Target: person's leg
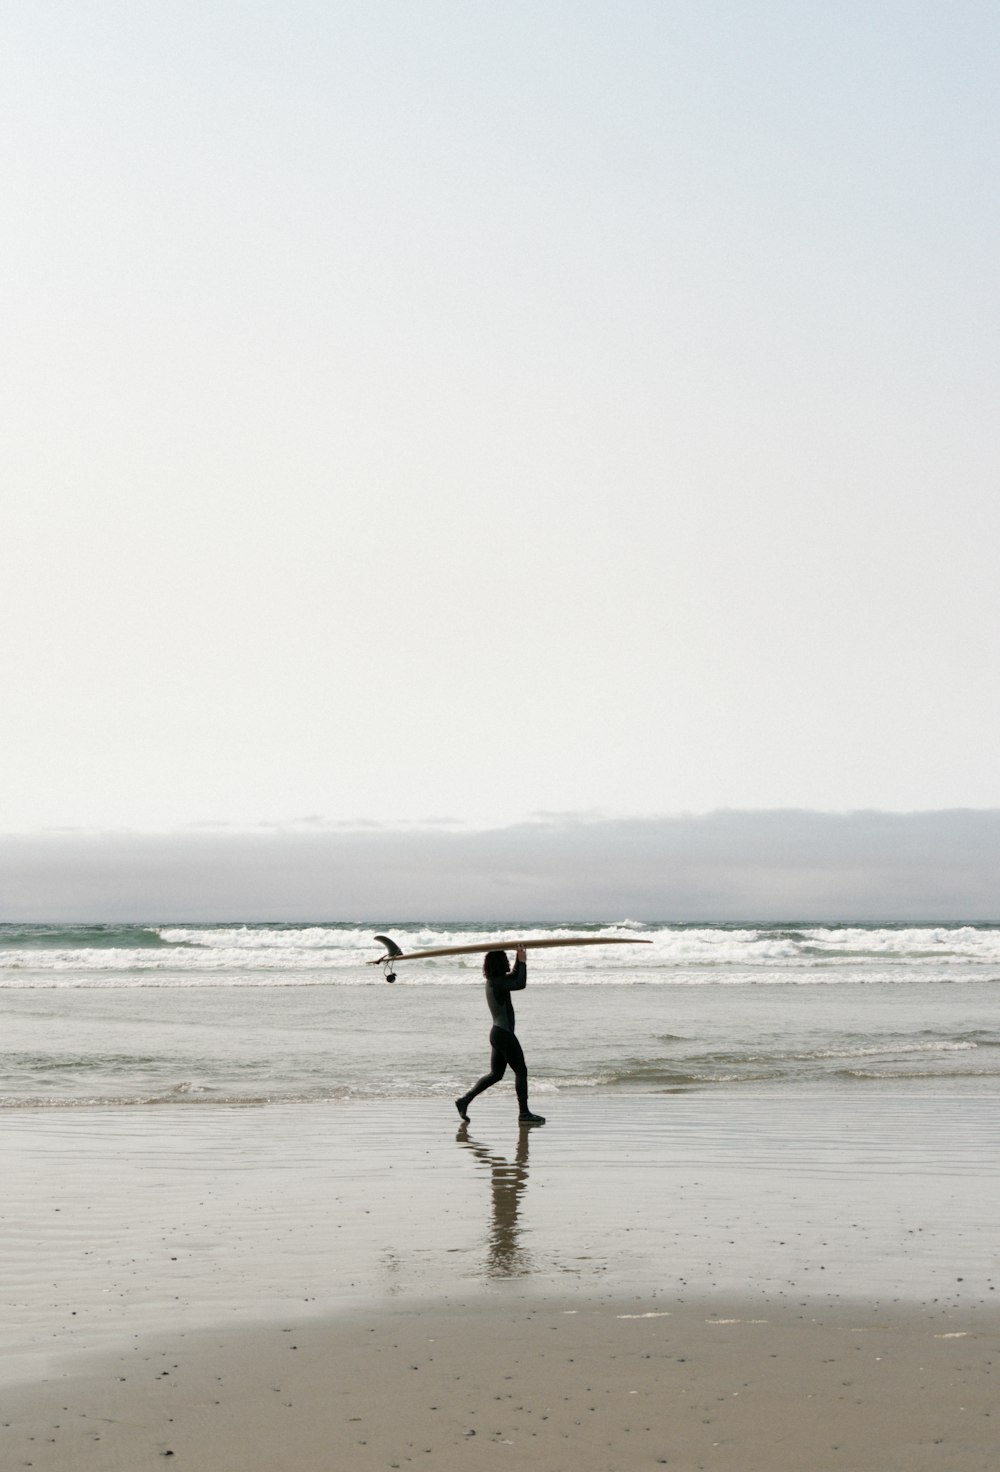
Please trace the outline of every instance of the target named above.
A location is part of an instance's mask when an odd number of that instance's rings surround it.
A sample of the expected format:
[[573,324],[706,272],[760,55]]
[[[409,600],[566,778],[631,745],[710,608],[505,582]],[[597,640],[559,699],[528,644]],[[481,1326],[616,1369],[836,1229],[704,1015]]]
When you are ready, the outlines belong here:
[[527,1067],[519,1040],[512,1034],[507,1034],[505,1044],[505,1058],[515,1073],[516,1091],[519,1108],[519,1118],[522,1123],[541,1124],[545,1122],[544,1117],[532,1113],[528,1104],[528,1078]]
[[472,1089],[454,1101],[462,1119],[468,1119],[467,1111],[468,1106],[475,1097],[501,1080],[506,1071],[507,1062],[502,1049],[498,1046],[497,1037],[504,1030],[495,1028],[490,1032],[491,1052],[491,1061],[490,1072],[483,1076]]
[[504,1042],[504,1051],[506,1060],[511,1067],[515,1075],[515,1086],[519,1109],[522,1115],[528,1113],[528,1093],[527,1068],[520,1042],[514,1034],[507,1033]]

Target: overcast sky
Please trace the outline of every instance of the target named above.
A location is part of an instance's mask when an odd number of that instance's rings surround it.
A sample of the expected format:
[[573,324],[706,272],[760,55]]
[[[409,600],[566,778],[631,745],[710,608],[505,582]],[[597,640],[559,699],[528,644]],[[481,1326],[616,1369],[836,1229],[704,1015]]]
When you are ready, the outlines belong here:
[[1000,9],[988,0],[753,0],[504,0],[279,0],[31,0],[0,15],[3,266],[0,831],[369,820],[514,825],[539,811],[645,817],[728,808],[911,809],[1000,807],[997,558]]

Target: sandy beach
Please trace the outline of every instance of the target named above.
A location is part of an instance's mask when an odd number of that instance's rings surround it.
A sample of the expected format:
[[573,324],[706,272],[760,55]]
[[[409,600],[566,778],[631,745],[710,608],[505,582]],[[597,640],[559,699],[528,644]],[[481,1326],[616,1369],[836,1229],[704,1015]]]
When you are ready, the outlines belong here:
[[335,1319],[198,1333],[136,1343],[89,1373],[18,1390],[4,1398],[4,1466],[58,1469],[160,1468],[165,1462],[203,1472],[268,1472],[272,1469],[386,1469],[418,1465],[446,1469],[523,1465],[545,1469],[721,1468],[757,1469],[989,1469],[996,1459],[996,1383],[1000,1330],[997,1314],[854,1306],[833,1310],[779,1307],[765,1300],[704,1300],[657,1308],[663,1299],[573,1298],[464,1299],[376,1306]]
[[963,1468],[992,1467],[1000,1322],[995,1291],[995,1122],[991,1098],[843,1095],[562,1100],[546,1128],[522,1134],[500,1095],[464,1130],[435,1103],[230,1109],[29,1111],[8,1117],[0,1152],[5,1172],[2,1464],[43,1469],[179,1467],[221,1469],[499,1465],[514,1454],[536,1468]]

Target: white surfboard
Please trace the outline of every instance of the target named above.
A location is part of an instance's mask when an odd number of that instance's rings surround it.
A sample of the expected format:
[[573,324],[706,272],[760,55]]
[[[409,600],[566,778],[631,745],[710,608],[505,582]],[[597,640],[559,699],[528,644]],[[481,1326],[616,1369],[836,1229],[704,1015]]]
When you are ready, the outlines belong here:
[[426,949],[407,953],[402,951],[388,936],[376,935],[374,939],[385,946],[385,954],[370,961],[366,964],[383,964],[389,961],[424,959],[455,955],[482,954],[492,951],[512,951],[521,946],[532,949],[591,946],[597,945],[652,944],[651,940],[645,938],[592,936],[567,938],[522,939],[518,940],[502,939],[476,943]]

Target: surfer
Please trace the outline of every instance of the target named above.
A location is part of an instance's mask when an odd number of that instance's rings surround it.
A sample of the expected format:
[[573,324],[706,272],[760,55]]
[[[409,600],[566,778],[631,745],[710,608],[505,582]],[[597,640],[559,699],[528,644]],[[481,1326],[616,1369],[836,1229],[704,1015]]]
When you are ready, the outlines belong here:
[[522,1049],[515,1033],[515,1017],[510,995],[512,991],[525,989],[527,980],[525,947],[517,946],[515,967],[512,973],[507,955],[503,950],[490,951],[485,955],[483,966],[486,999],[493,1021],[489,1037],[491,1049],[491,1068],[467,1094],[455,1100],[456,1107],[462,1120],[468,1120],[468,1106],[476,1096],[502,1079],[509,1063],[514,1072],[520,1123],[527,1125],[544,1125],[544,1117],[532,1113],[528,1106],[527,1069]]

